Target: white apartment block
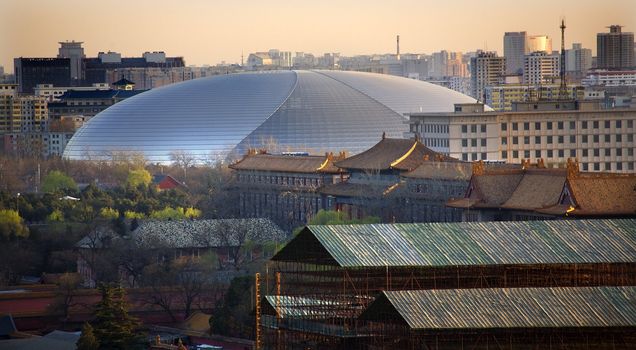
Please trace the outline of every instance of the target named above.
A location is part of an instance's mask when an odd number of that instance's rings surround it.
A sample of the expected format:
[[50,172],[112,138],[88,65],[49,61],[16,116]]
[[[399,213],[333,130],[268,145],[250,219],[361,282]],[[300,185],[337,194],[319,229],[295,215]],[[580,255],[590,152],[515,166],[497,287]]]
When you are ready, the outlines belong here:
[[600,109],[584,107],[574,110],[562,105],[560,110],[540,110],[544,107],[536,105],[537,111],[511,112],[483,112],[483,105],[480,112],[477,103],[467,105],[456,105],[456,113],[413,113],[409,115],[410,131],[406,136],[418,136],[423,143],[434,150],[465,161],[485,160],[490,161],[504,161],[508,163],[520,163],[525,159],[534,162],[541,158],[550,166],[564,165],[569,157],[579,159],[582,171],[596,171],[634,173],[636,164],[636,144],[634,140],[636,132],[636,109]]
[[636,70],[610,71],[602,70],[600,71],[595,71],[589,74],[581,82],[583,86],[604,86],[608,87],[629,86],[636,86]]
[[40,97],[46,98],[49,102],[58,101],[63,94],[69,90],[83,91],[106,90],[110,89],[109,83],[95,83],[88,87],[57,87],[52,84],[37,84],[34,90],[34,95]]
[[559,55],[554,55],[548,54],[542,51],[530,53],[529,55],[524,56],[523,79],[524,84],[536,85],[546,83],[550,83],[554,81],[559,77],[560,69],[560,59]]

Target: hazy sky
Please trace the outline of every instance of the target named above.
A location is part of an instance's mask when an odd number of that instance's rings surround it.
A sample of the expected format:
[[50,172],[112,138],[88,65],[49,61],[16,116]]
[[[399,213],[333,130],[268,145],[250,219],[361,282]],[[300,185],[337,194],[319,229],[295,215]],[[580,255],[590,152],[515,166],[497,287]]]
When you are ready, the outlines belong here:
[[184,56],[188,65],[216,64],[222,61],[240,62],[241,51],[247,54],[272,48],[321,54],[325,52],[339,52],[344,55],[395,52],[395,34],[401,35],[401,53],[429,53],[443,49],[455,51],[495,50],[502,54],[503,32],[526,30],[530,34],[546,34],[552,37],[555,49],[560,46],[559,26],[561,16],[566,18],[566,46],[578,41],[595,51],[597,32],[604,32],[609,24],[622,24],[625,31],[636,32],[636,0],[434,0],[393,0],[387,1],[365,0],[296,0],[240,1],[188,0],[127,0],[123,1],[85,0],[0,0],[0,63],[9,71],[14,57],[54,57],[57,53],[58,41],[70,40],[83,41],[86,55],[93,58],[100,51],[116,51],[125,56],[139,56],[145,51],[164,51],[170,56]]

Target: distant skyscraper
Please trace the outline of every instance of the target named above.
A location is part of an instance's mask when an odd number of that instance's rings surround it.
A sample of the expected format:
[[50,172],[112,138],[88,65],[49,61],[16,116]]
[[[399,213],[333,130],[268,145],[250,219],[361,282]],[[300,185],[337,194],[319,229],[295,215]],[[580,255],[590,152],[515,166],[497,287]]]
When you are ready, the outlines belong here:
[[523,82],[525,84],[535,84],[550,83],[554,81],[559,77],[560,71],[560,56],[548,54],[545,52],[538,51],[540,52],[532,52],[524,57]]
[[526,31],[521,32],[506,32],[504,36],[504,56],[506,60],[506,74],[521,74],[523,70],[523,61],[524,57],[528,52],[528,41]]
[[552,54],[552,39],[545,35],[534,35],[528,37],[528,53],[536,52],[541,51],[547,52],[548,54]]
[[635,65],[634,60],[634,34],[630,32],[622,32],[620,25],[611,25],[609,33],[597,33],[597,67],[604,69],[624,69],[633,67]]
[[505,58],[497,56],[496,52],[488,52],[478,51],[476,57],[471,57],[471,95],[482,102],[484,99],[484,88],[487,86],[491,86],[499,84],[505,74]]
[[577,78],[582,78],[585,74],[592,66],[592,53],[591,49],[583,48],[580,43],[574,43],[571,49],[566,50],[566,59],[565,63],[566,71],[568,74]]
[[83,75],[82,62],[85,57],[84,53],[84,49],[82,47],[82,42],[77,42],[73,41],[69,42],[68,41],[64,42],[59,42],[60,46],[57,58],[66,58],[70,59],[70,65],[71,81],[79,82],[84,78]]

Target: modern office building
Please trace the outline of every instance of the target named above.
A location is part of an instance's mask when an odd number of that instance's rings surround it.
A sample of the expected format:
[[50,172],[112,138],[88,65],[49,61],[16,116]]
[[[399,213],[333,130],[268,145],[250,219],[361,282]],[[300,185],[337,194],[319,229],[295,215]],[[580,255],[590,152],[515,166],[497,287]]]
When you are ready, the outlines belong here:
[[579,80],[584,77],[588,70],[592,69],[592,53],[591,49],[583,48],[581,43],[574,43],[571,49],[566,49],[566,60],[565,64],[566,72],[568,76],[574,79]]
[[[519,102],[541,100],[545,99],[550,100],[559,99],[560,84],[546,84],[536,85],[520,84],[516,84],[505,84],[487,87],[485,89],[485,104],[491,107],[496,111],[512,111],[514,102]],[[585,99],[585,90],[583,86],[568,84],[566,88],[568,98],[573,99]]]
[[579,159],[582,171],[634,172],[636,164],[636,144],[634,140],[636,132],[636,109],[623,108],[601,109],[599,103],[594,101],[537,101],[531,102],[514,103],[512,112],[482,112],[482,106],[474,104],[462,105],[455,105],[455,113],[410,113],[410,132],[406,135],[416,135],[434,150],[465,161],[486,160],[513,163],[520,163],[524,160],[536,161],[543,158],[548,166],[564,165],[569,157]]
[[506,74],[521,74],[523,71],[524,57],[528,52],[528,39],[527,34],[524,30],[523,32],[506,32],[504,35],[504,56],[506,60]]
[[528,37],[528,53],[539,51],[542,51],[551,54],[552,52],[552,39],[545,35],[534,35]]
[[18,92],[32,94],[35,87],[39,84],[50,84],[56,86],[72,86],[71,73],[71,60],[68,58],[21,58],[14,58],[14,65],[16,81],[18,85]]
[[77,42],[73,41],[69,42],[68,41],[64,42],[59,42],[60,46],[58,53],[58,58],[68,58],[70,61],[70,78],[73,85],[80,85],[84,77],[83,74],[83,60],[85,57],[84,50],[82,47],[83,42]]
[[524,56],[523,73],[523,83],[525,84],[536,85],[555,82],[560,77],[560,56],[549,54],[543,51],[537,51]]
[[353,155],[371,147],[384,132],[388,137],[401,138],[408,129],[404,112],[451,112],[454,103],[468,103],[476,101],[465,95],[426,82],[387,75],[356,72],[330,71],[274,71],[227,75],[193,80],[146,92],[110,107],[90,120],[78,131],[65,150],[64,156],[71,159],[107,157],[114,152],[142,152],[150,162],[170,163],[170,153],[179,150],[188,152],[200,160],[214,158],[218,160],[242,157],[249,148],[265,148],[271,152],[298,151],[314,154],[345,151]]
[[484,87],[497,85],[501,82],[505,73],[505,58],[497,56],[496,52],[487,52],[479,51],[476,56],[471,58],[471,63],[470,67],[471,75],[471,95],[475,98],[482,101],[484,100]]
[[630,32],[622,32],[622,27],[619,25],[613,25],[609,27],[609,33],[597,33],[597,68],[604,69],[632,69],[636,64],[634,60],[634,34]]

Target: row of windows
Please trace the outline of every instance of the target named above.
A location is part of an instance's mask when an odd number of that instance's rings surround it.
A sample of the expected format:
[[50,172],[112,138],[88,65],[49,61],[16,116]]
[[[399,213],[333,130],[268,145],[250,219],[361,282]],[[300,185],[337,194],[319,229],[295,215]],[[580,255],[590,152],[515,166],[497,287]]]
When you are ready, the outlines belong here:
[[448,124],[422,124],[421,123],[419,132],[430,133],[444,133],[448,134],[449,132],[449,128]]
[[427,138],[423,140],[424,145],[428,147],[444,147],[448,148],[449,146],[449,140],[446,138]]
[[[520,126],[525,131],[529,131],[533,126],[533,130],[542,130],[544,123],[546,130],[552,130],[556,127],[557,130],[564,130],[567,124],[570,130],[576,130],[576,121],[571,121],[567,122],[563,121],[557,122],[512,122],[512,130],[516,131],[520,130]],[[601,124],[600,121],[581,121],[581,129],[599,129]],[[628,120],[624,124],[622,119],[613,121],[615,129],[621,129],[625,124],[628,129],[634,128],[634,120]],[[605,129],[611,129],[612,121],[607,120],[602,122]],[[501,123],[501,131],[508,131],[508,123]]]
[[322,186],[322,180],[317,178],[296,177],[290,176],[279,176],[257,175],[252,175],[238,174],[238,180],[242,182],[254,183],[271,184],[277,185],[306,186]]
[[609,171],[621,171],[625,170],[634,171],[634,162],[620,162],[614,163],[616,167],[612,170],[612,163],[610,162],[600,163],[596,162],[594,163],[582,163],[582,171],[588,171],[592,170],[596,171],[600,171],[600,165],[604,163],[604,169],[602,170]]
[[476,147],[479,145],[478,144],[482,147],[486,147],[487,141],[485,138],[480,138],[482,139],[462,139],[462,147],[469,147],[469,143],[470,145],[470,147]]
[[[512,151],[512,158],[519,159],[521,154],[523,159],[528,159],[534,156],[534,158],[552,158],[556,157],[561,158],[570,157],[577,157],[577,150],[573,149],[567,150],[561,149],[557,150],[553,150],[535,150],[534,151],[528,150],[521,151],[515,150]],[[617,148],[613,149],[609,148],[601,149],[582,149],[580,156],[584,158],[591,157],[600,157],[602,153],[604,157],[609,157],[613,156],[620,157],[626,156],[631,158],[634,154],[634,148]],[[508,151],[504,150],[501,154],[502,159],[508,159]]]
[[479,127],[480,132],[485,133],[486,131],[486,124],[482,124],[478,125],[476,124],[468,125],[464,124],[462,125],[461,126],[461,132],[463,133],[467,133],[470,126],[470,132],[472,133],[476,133]]
[[[615,142],[634,142],[634,133],[625,135],[621,134],[609,135],[611,134],[599,135],[581,135],[581,143],[589,143],[591,138],[593,143],[599,143],[603,135],[603,141],[607,143],[612,142],[612,137]],[[561,144],[565,143],[566,135],[553,136],[549,135],[547,136],[534,136],[534,144],[553,144],[556,139],[556,143]],[[531,140],[531,136],[521,136],[523,137],[512,136],[512,145],[518,145],[521,140],[524,145],[529,145]],[[577,135],[570,135],[566,137],[570,144],[575,144],[577,141]],[[501,137],[501,145],[508,145],[508,137]]]

